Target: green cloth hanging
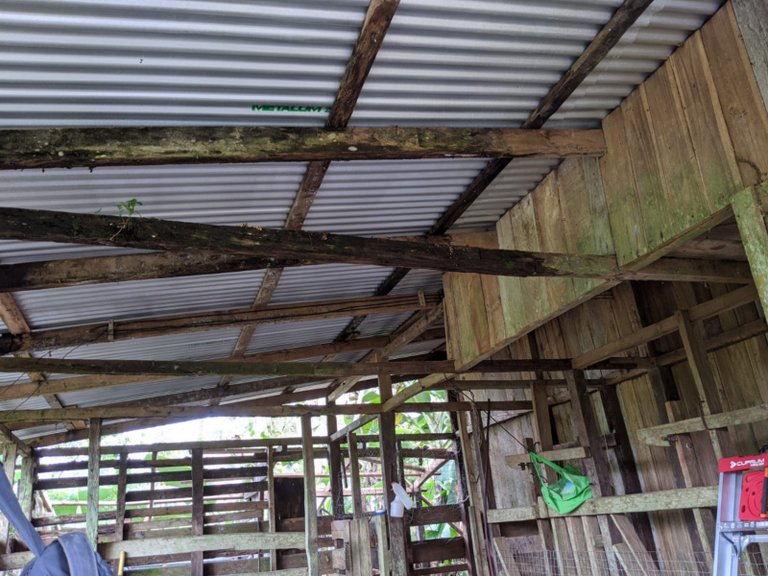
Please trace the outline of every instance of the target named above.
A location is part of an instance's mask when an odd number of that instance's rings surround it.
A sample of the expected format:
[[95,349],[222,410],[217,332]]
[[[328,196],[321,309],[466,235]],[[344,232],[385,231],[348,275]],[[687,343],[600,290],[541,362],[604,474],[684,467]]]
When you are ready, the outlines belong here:
[[[547,459],[531,451],[529,454],[536,473],[540,481],[542,497],[545,503],[560,514],[567,514],[575,510],[593,496],[590,480],[577,469],[569,464],[562,467]],[[540,465],[544,465],[552,470],[557,474],[558,478],[555,482],[548,482],[542,473]]]

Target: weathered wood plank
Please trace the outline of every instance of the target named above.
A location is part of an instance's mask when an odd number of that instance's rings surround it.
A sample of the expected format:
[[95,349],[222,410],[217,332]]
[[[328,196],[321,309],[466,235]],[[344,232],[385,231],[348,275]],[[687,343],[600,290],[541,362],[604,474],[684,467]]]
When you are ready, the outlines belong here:
[[87,501],[86,514],[86,531],[90,545],[95,549],[97,544],[98,528],[100,463],[101,459],[100,445],[101,441],[101,419],[97,417],[89,421],[88,468]]
[[318,531],[317,508],[314,449],[314,444],[312,440],[312,431],[311,416],[305,415],[301,419],[304,486],[304,499],[305,543],[308,571],[309,576],[320,576],[320,571],[318,556]]
[[298,304],[268,306],[257,310],[245,309],[224,312],[166,316],[152,319],[120,321],[67,328],[35,331],[30,334],[0,334],[0,353],[52,348],[87,343],[114,341],[192,331],[201,331],[257,323],[271,323],[348,316],[355,313],[371,314],[401,312],[431,309],[441,301],[436,295],[427,294],[422,296],[375,296],[369,298],[311,302]]
[[[539,455],[552,461],[575,460],[589,457],[589,452],[582,446],[577,447],[552,450],[546,450],[538,453]],[[513,468],[517,468],[521,465],[530,463],[530,458],[528,454],[517,454],[505,456],[505,461],[506,465]]]
[[601,130],[538,130],[507,128],[421,128],[397,127],[336,130],[289,127],[193,127],[100,128],[96,129],[81,128],[5,130],[0,141],[0,169],[44,168],[86,166],[98,166],[285,161],[303,161],[438,158],[455,156],[466,157],[499,157],[600,155],[605,151]]
[[[569,514],[573,516],[588,516],[618,514],[637,512],[652,512],[668,510],[679,510],[693,508],[708,508],[715,507],[717,503],[717,486],[700,487],[657,491],[629,495],[594,498],[584,503],[581,507]],[[534,506],[516,508],[489,510],[488,521],[492,523],[517,522],[533,520],[546,517],[557,517],[556,513],[551,513],[548,508],[538,508]]]

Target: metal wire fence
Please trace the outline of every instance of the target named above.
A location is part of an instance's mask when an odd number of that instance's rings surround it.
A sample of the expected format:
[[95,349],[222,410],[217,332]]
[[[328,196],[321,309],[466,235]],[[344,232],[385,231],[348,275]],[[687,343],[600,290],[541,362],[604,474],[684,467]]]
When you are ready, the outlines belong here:
[[[693,559],[679,559],[663,557],[656,553],[650,552],[637,556],[629,552],[627,548],[618,547],[610,554],[598,549],[575,552],[570,551],[564,552],[551,550],[530,552],[515,550],[515,539],[495,538],[494,546],[497,573],[501,576],[611,576],[619,575],[634,576],[659,576],[664,575],[677,576],[712,576],[712,558],[702,554]],[[768,572],[767,564],[768,556],[755,546],[742,553],[739,572],[739,576],[765,576]]]

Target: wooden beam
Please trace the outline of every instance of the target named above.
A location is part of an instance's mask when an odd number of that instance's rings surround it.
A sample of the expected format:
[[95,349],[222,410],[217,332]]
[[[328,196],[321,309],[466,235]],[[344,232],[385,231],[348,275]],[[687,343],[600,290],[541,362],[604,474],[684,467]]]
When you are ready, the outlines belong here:
[[327,127],[331,129],[345,128],[351,117],[356,104],[363,88],[364,83],[373,64],[399,4],[399,0],[371,0],[366,15],[364,22],[350,59],[348,63],[327,122]]
[[357,128],[338,130],[298,127],[268,127],[189,126],[183,127],[60,128],[56,129],[4,130],[0,142],[0,169],[52,168],[57,167],[219,163],[439,158],[448,157],[476,157],[543,156],[547,157],[600,156],[606,152],[602,130],[530,130],[515,128],[413,128],[409,127]]
[[99,489],[101,453],[100,449],[101,437],[101,419],[97,417],[90,420],[89,427],[88,460],[87,495],[86,520],[86,531],[89,542],[92,548],[96,549],[98,534]]
[[318,555],[318,528],[315,472],[314,445],[312,437],[311,415],[304,415],[301,421],[304,482],[305,522],[305,545],[308,569],[308,576],[320,576],[320,569]]
[[[385,411],[382,404],[352,404],[321,406],[309,405],[264,406],[262,400],[228,404],[221,406],[152,406],[142,405],[137,407],[127,406],[114,407],[108,406],[88,408],[75,408],[19,410],[0,412],[0,422],[44,422],[78,420],[86,420],[92,418],[116,419],[129,418],[175,418],[184,419],[192,417],[222,416],[237,417],[282,417],[312,415],[314,416],[366,414],[374,417]],[[398,406],[395,411],[400,412],[447,412],[472,410],[472,405],[468,402],[427,402],[425,403],[409,403]],[[490,409],[494,411],[524,411],[532,409],[529,401],[497,401],[490,404]]]
[[349,458],[350,476],[349,482],[352,495],[353,510],[353,514],[355,518],[364,517],[365,511],[361,491],[359,463],[358,456],[357,442],[353,433],[347,434],[347,442]]
[[435,372],[447,373],[455,370],[453,361],[393,361],[377,363],[300,362],[246,362],[235,360],[193,361],[164,361],[84,359],[30,358],[2,357],[0,361],[0,372],[16,372],[41,371],[64,374],[144,374],[175,375],[179,376],[213,374],[329,377],[376,374],[382,370],[392,374],[427,374]]
[[[587,368],[599,362],[627,351],[653,340],[663,337],[677,331],[679,327],[678,316],[672,315],[660,321],[642,328],[618,340],[574,358],[573,363],[574,368],[581,369]],[[694,306],[689,311],[691,321],[703,320],[754,301],[758,295],[754,285],[749,285],[729,292],[721,296]]]
[[387,266],[397,264],[403,267],[508,276],[544,276],[613,277],[618,271],[615,256],[575,255],[480,248],[335,234],[248,227],[231,227],[147,218],[130,218],[97,214],[84,214],[15,208],[1,208],[0,213],[0,238],[115,246],[155,250],[188,251],[200,250],[256,257],[271,257],[291,260],[300,259],[313,262],[367,264]]
[[621,38],[652,2],[652,0],[625,0],[568,70],[541,101],[523,125],[527,128],[539,128],[552,116],[583,81],[607,55],[612,48],[618,43]]
[[[192,450],[191,474],[192,486],[192,524],[191,528],[192,536],[201,536],[204,532],[204,480],[203,457],[202,449],[197,448]],[[204,576],[203,551],[197,551],[192,553],[191,558],[191,565],[190,576]]]
[[256,258],[214,253],[165,253],[136,254],[53,260],[0,265],[0,292],[10,292],[56,288],[92,284],[195,275],[227,273],[267,268],[278,265],[298,265],[303,262],[278,262],[273,259],[261,257]]
[[[717,506],[717,486],[701,487],[655,491],[629,495],[593,498],[574,511],[568,514],[572,516],[587,516],[677,510],[696,508],[711,508]],[[551,513],[547,507],[528,506],[517,508],[489,510],[487,519],[491,523],[520,522],[552,517],[556,517],[556,513]]]
[[637,435],[639,440],[650,445],[668,447],[670,443],[668,437],[681,434],[726,428],[730,426],[739,426],[768,420],[768,404],[761,404],[752,407],[693,418],[638,430]]
[[749,263],[762,307],[764,316],[768,316],[768,229],[766,229],[765,216],[761,206],[762,197],[766,197],[766,190],[756,187],[743,190],[733,196],[731,204],[735,215],[740,235]]
[[[12,486],[15,482],[15,476],[17,452],[16,446],[12,443],[2,443],[2,450],[3,460],[1,473],[4,473]],[[0,551],[6,551],[8,542],[10,523],[5,515],[0,515]]]
[[[411,318],[402,326],[396,330],[387,343],[379,348],[375,354],[382,358],[386,358],[390,355],[416,338],[420,335],[435,321],[443,314],[443,309],[442,304],[422,313],[418,313]],[[352,377],[343,380],[338,385],[328,396],[329,400],[336,400],[348,392],[359,382],[360,378],[356,377]],[[374,356],[364,358],[364,361],[370,362]]]
[[249,309],[222,312],[168,316],[142,320],[119,321],[66,328],[34,331],[30,334],[12,334],[4,333],[0,335],[0,354],[38,349],[45,349],[89,343],[113,341],[178,333],[182,332],[210,330],[259,322],[272,323],[342,317],[357,313],[373,314],[403,312],[432,308],[440,301],[436,295],[409,296],[388,296],[269,306],[255,310]]

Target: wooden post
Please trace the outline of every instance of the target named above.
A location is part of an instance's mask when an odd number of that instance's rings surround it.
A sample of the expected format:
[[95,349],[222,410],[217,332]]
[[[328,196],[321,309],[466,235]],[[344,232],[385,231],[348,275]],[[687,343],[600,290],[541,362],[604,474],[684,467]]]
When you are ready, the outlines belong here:
[[[340,442],[329,442],[328,446],[329,454],[329,462],[330,485],[332,509],[332,514],[335,518],[339,518],[343,516],[345,512],[344,507],[342,462]],[[329,415],[327,418],[327,427],[328,435],[330,436],[337,431],[337,420],[335,415]],[[328,404],[333,404],[333,402],[328,402]]]
[[311,416],[305,415],[301,419],[302,435],[302,442],[304,477],[305,507],[305,532],[308,576],[320,576],[320,570],[318,551],[318,532],[314,449],[312,433]]
[[[15,444],[9,442],[3,445],[3,471],[6,475],[13,486],[14,481],[16,457],[17,453],[17,448]],[[0,551],[7,550],[9,531],[9,524],[7,519],[4,515],[0,515]]]
[[94,550],[96,549],[98,534],[99,494],[100,469],[101,449],[100,445],[101,435],[101,425],[102,423],[100,419],[92,419],[89,424],[88,467],[87,492],[86,525],[86,531],[89,542]]
[[117,484],[117,496],[115,526],[115,541],[119,542],[123,540],[125,535],[125,522],[126,502],[127,480],[127,467],[129,454],[123,451],[120,456]]
[[[191,471],[192,479],[192,536],[202,536],[204,533],[204,478],[203,455],[201,448],[196,448],[192,450],[192,467]],[[203,552],[197,551],[191,554],[191,576],[204,576],[204,571]]]
[[377,548],[379,572],[380,576],[389,576],[391,567],[390,562],[389,548],[387,534],[386,517],[382,514],[378,514],[374,516],[374,524],[377,540]]
[[350,478],[353,506],[353,513],[355,518],[363,517],[365,511],[364,509],[361,490],[359,470],[359,463],[357,449],[357,442],[353,433],[349,433],[347,437],[347,441],[349,453],[350,473]]
[[[717,383],[709,361],[705,345],[700,331],[693,325],[688,310],[681,310],[676,313],[679,325],[679,333],[683,343],[694,382],[696,386],[701,404],[702,415],[716,414],[724,411],[717,387]],[[735,455],[732,443],[726,432],[722,430],[710,430],[709,432],[717,460],[725,456]]]
[[768,234],[761,205],[761,196],[766,193],[759,189],[748,188],[733,195],[732,206],[737,223],[741,239],[745,249],[762,307],[764,317],[768,319]]
[[[396,446],[395,413],[391,412],[385,412],[380,415],[380,441],[382,480],[385,497],[384,501],[388,519],[390,552],[392,576],[408,576],[408,544],[407,533],[404,518],[393,518],[389,513],[391,503],[395,498],[390,484],[399,478],[398,469],[398,456]],[[393,396],[392,389],[392,382],[390,374],[380,370],[378,377],[381,403],[383,404]],[[387,360],[377,354],[375,359],[378,363]]]
[[[579,370],[564,371],[570,397],[571,415],[575,431],[581,445],[589,448],[591,457],[584,460],[588,475],[593,479],[593,492],[599,496],[613,496],[613,491],[608,460],[602,445],[602,436],[597,426],[597,422],[586,385],[583,371]],[[598,516],[596,522],[592,519],[583,520],[583,526],[587,536],[593,541],[588,543],[589,550],[594,549],[596,539],[601,538],[606,557],[612,573],[617,573],[617,565],[611,548],[613,527],[605,516]]]
[[20,502],[21,508],[26,518],[31,519],[34,505],[34,496],[33,492],[35,472],[37,462],[34,455],[24,456],[22,460],[18,494],[18,498]]
[[[275,486],[274,467],[275,463],[274,458],[274,447],[267,447],[267,467],[268,515],[269,531],[274,533],[278,531],[277,526],[275,490]],[[275,548],[269,551],[270,565],[270,571],[278,571],[278,560],[277,556],[278,552]]]
[[491,576],[491,570],[486,552],[487,548],[487,540],[482,512],[484,508],[484,493],[480,484],[479,465],[479,455],[477,455],[468,431],[467,415],[461,412],[457,414],[462,456],[462,461],[465,472],[469,501],[468,512],[469,528],[472,540],[473,556],[476,572],[476,576]]

